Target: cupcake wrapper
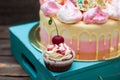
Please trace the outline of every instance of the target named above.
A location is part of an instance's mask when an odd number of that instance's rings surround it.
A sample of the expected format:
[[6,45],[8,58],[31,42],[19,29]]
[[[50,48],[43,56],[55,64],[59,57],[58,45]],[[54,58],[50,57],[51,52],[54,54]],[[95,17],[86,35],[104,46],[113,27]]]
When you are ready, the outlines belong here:
[[68,70],[70,68],[73,61],[73,59],[72,58],[68,60],[62,61],[55,61],[47,59],[43,54],[43,58],[46,66],[49,70],[56,72],[60,72]]
[[45,62],[45,64],[47,68],[48,69],[55,72],[62,72],[67,70],[71,67],[71,63],[66,65],[59,66],[57,65],[52,65],[48,63]]

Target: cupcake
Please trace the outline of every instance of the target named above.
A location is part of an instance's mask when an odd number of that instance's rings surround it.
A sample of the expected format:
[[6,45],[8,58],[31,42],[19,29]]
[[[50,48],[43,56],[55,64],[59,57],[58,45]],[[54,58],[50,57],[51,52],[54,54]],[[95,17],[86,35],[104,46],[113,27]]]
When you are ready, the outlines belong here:
[[68,70],[70,68],[73,61],[75,55],[74,51],[70,48],[64,43],[59,43],[61,44],[56,45],[58,44],[51,44],[47,46],[47,49],[43,55],[43,57],[46,67],[50,70],[56,72],[62,72]]

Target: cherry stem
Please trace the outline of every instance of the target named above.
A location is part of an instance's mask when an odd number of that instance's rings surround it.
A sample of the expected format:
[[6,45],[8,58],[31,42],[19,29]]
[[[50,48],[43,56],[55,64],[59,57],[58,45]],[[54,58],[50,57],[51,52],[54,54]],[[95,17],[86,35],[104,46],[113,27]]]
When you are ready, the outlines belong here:
[[55,25],[57,33],[58,36],[59,34],[58,29],[54,19],[53,20],[53,21]]

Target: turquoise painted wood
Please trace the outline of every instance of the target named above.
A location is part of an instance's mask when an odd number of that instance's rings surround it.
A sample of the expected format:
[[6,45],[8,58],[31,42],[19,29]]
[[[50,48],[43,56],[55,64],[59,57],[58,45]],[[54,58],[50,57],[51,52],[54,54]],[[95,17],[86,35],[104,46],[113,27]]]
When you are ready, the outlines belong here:
[[33,28],[33,26],[37,24],[39,22],[34,22],[32,23],[24,24],[10,27],[9,29],[10,35],[11,45],[11,49],[12,53],[16,59],[21,65],[24,69],[30,76],[32,80],[90,80],[88,79],[95,80],[100,80],[101,76],[103,79],[104,80],[120,80],[120,58],[114,59],[115,60],[93,62],[89,62],[79,61],[81,62],[74,61],[72,67],[67,71],[58,73],[56,72],[52,72],[48,70],[45,66],[42,56],[42,52],[41,52],[37,50],[30,44],[28,36],[29,35],[29,31]]

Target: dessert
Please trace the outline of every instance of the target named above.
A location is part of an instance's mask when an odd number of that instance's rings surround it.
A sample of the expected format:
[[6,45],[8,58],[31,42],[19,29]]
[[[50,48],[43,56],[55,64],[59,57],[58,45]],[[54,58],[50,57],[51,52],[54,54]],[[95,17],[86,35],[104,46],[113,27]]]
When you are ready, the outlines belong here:
[[68,70],[70,68],[74,58],[74,54],[75,55],[73,50],[68,47],[65,43],[59,43],[61,44],[56,45],[58,44],[49,44],[47,47],[47,49],[43,55],[43,58],[46,66],[49,70],[57,72],[60,72]]
[[55,24],[52,23],[50,26],[48,23],[51,17],[53,19],[57,26],[59,35],[62,36],[63,36],[64,40],[65,43],[72,48],[75,52],[75,59],[78,60],[89,60],[87,61],[96,60],[94,61],[100,60],[104,60],[113,58],[119,56],[120,44],[120,5],[120,1],[118,0],[74,0],[42,0],[40,12],[40,30],[41,44],[45,46],[46,46],[51,43],[52,43],[52,38],[57,34],[56,31]]

